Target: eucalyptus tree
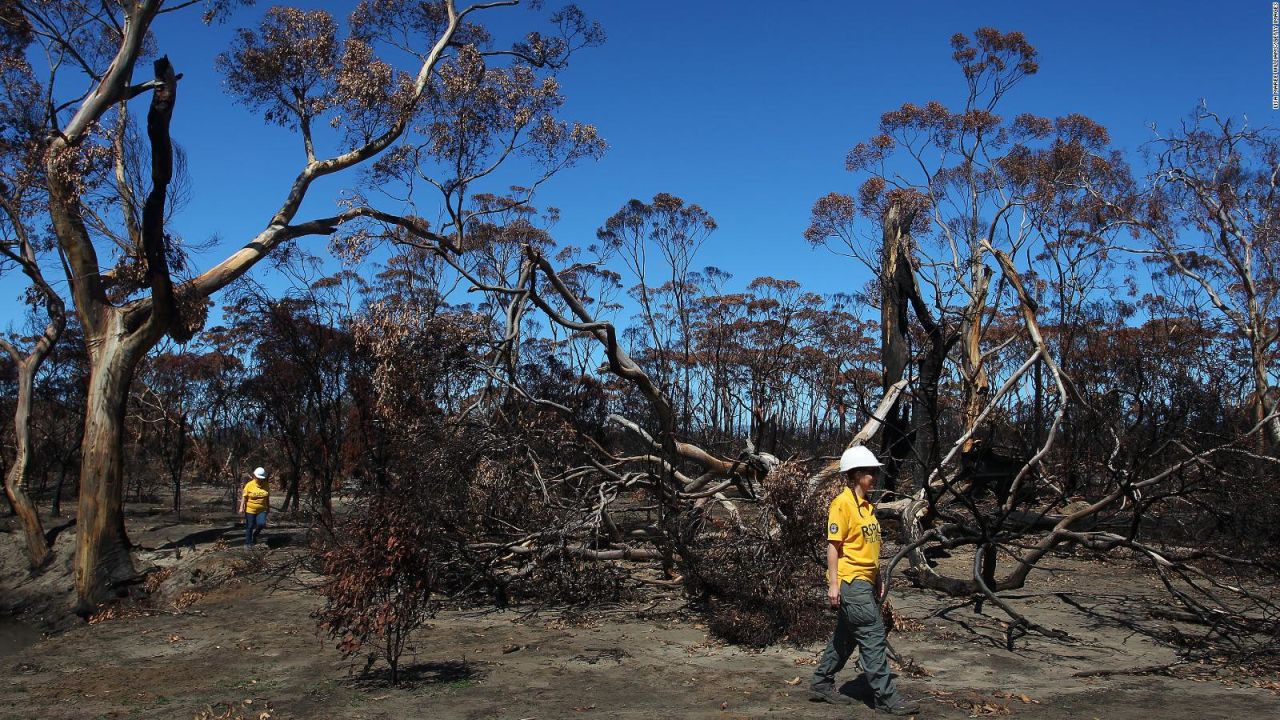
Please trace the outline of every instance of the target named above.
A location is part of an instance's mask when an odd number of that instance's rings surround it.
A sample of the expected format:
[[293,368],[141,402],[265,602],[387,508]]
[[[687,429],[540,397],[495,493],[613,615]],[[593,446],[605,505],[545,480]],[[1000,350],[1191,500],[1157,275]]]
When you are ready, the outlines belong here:
[[[991,390],[983,342],[994,302],[993,274],[983,242],[995,240],[1020,204],[1002,181],[1000,163],[1018,138],[1018,125],[996,114],[1010,89],[1038,71],[1038,54],[1021,33],[981,28],[970,38],[958,32],[952,39],[953,58],[963,75],[965,92],[962,107],[953,110],[935,99],[922,104],[908,102],[881,115],[878,135],[855,145],[846,158],[846,169],[863,177],[857,196],[831,192],[815,203],[806,239],[858,257],[877,273],[884,297],[880,307],[886,357],[886,386],[894,384],[907,369],[907,312],[910,308],[930,339],[916,374],[917,396],[911,430],[901,427],[903,418],[896,415],[888,430],[897,437],[915,434],[917,461],[926,468],[937,462],[936,396],[945,358],[954,346],[959,346],[958,368],[963,388],[962,425],[972,428]],[[879,239],[858,231],[854,221],[861,214],[884,228]],[[899,441],[890,444],[896,460],[906,460],[911,452]],[[1016,248],[1023,239],[1016,233],[1006,241]],[[917,471],[916,484],[921,485],[924,474]]]
[[24,302],[34,312],[33,320],[44,328],[30,337],[0,338],[0,345],[13,363],[16,379],[13,426],[15,454],[5,473],[5,492],[23,527],[29,561],[34,568],[43,565],[50,555],[40,516],[30,496],[29,480],[33,449],[31,420],[36,377],[66,326],[65,302],[45,277],[41,261],[49,254],[51,242],[41,228],[40,209],[47,203],[41,159],[44,130],[41,120],[42,97],[26,52],[36,31],[12,5],[0,10],[0,260],[5,270],[15,269],[26,277],[28,288]]
[[[860,258],[876,272],[886,386],[910,376],[915,388],[910,427],[897,427],[903,416],[890,414],[888,445],[898,459],[911,457],[896,440],[915,432],[916,491],[911,498],[879,505],[886,512],[902,512],[913,573],[921,584],[959,594],[972,594],[1001,604],[996,592],[1022,586],[1037,561],[1062,543],[1096,547],[1141,546],[1134,534],[1103,537],[1078,530],[1101,513],[1117,513],[1137,493],[1161,491],[1188,458],[1175,459],[1173,467],[1139,464],[1120,472],[1113,461],[1123,454],[1125,425],[1097,411],[1098,397],[1084,393],[1066,362],[1077,354],[1063,326],[1081,321],[1078,308],[1098,291],[1109,269],[1106,259],[1135,202],[1127,168],[1102,126],[1077,113],[1049,119],[1026,113],[1003,117],[1009,90],[1038,70],[1037,53],[1021,34],[982,28],[971,39],[959,34],[951,42],[966,88],[964,107],[953,111],[940,102],[907,103],[882,115],[879,134],[852,148],[846,166],[864,179],[856,195],[833,193],[816,202],[806,238]],[[1024,453],[993,509],[965,492],[966,463],[1003,417],[1012,416],[1027,375],[1039,366],[1048,370],[1052,414],[1021,437]],[[1066,502],[1051,462],[1069,415],[1074,423],[1089,426],[1105,457],[1086,470],[1101,475],[1094,502],[1057,517],[1051,508]],[[971,577],[945,577],[930,566],[919,549],[930,542],[977,548]],[[999,550],[1015,544],[1030,550],[1013,554],[1007,574],[995,572]],[[953,367],[960,397],[946,397],[942,383]],[[1023,516],[1017,506],[1047,494],[1047,505]],[[1057,468],[1078,464],[1082,457],[1070,448]],[[1012,612],[1015,627],[1042,629]],[[1045,289],[1057,290],[1057,303],[1044,302]]]
[[1156,138],[1148,147],[1153,160],[1148,201],[1126,217],[1150,240],[1151,258],[1163,272],[1185,284],[1192,292],[1177,294],[1189,314],[1198,315],[1197,307],[1210,308],[1225,323],[1245,359],[1240,368],[1252,390],[1247,401],[1265,430],[1273,455],[1280,452],[1280,407],[1277,403],[1277,378],[1280,374],[1280,231],[1280,135],[1272,128],[1258,128],[1217,114],[1200,105],[1176,132]]
[[[259,28],[242,30],[218,62],[231,97],[295,134],[299,152],[298,169],[260,230],[240,248],[202,272],[188,271],[167,220],[175,162],[168,124],[178,106],[180,74],[163,55],[154,60],[154,78],[136,79],[137,63],[164,51],[173,40],[155,31],[158,16],[190,9],[187,0],[91,3],[22,0],[5,21],[22,24],[48,64],[33,75],[41,80],[44,174],[50,220],[65,261],[70,294],[85,334],[92,368],[84,431],[75,569],[79,610],[86,612],[135,574],[123,523],[122,430],[130,383],[141,358],[165,336],[184,342],[204,324],[209,298],[287,242],[311,235],[330,235],[344,222],[372,212],[358,201],[333,214],[313,217],[300,214],[318,179],[372,165],[377,158],[402,158],[443,145],[487,143],[501,131],[485,117],[454,112],[479,96],[547,139],[561,132],[549,116],[559,92],[554,80],[537,81],[537,69],[555,66],[574,48],[600,39],[577,10],[553,12],[551,32],[531,32],[510,46],[498,47],[476,18],[520,3],[506,0],[461,6],[452,0],[422,3],[396,1],[360,3],[342,26],[328,11],[277,7],[267,10]],[[127,152],[132,102],[149,94],[145,151]],[[205,20],[227,18],[235,0],[214,0],[206,6]],[[484,66],[491,58],[510,65],[499,78]],[[149,183],[143,180],[142,158],[150,159]]]
[[[701,207],[668,193],[658,193],[649,204],[633,198],[607,220],[597,233],[599,239],[617,252],[637,281],[630,291],[640,307],[638,329],[656,364],[655,378],[679,403],[678,412],[685,426],[691,423],[694,368],[692,326],[693,301],[697,291],[692,264],[698,250],[717,226],[712,216]],[[658,263],[649,258],[651,253],[659,255]]]

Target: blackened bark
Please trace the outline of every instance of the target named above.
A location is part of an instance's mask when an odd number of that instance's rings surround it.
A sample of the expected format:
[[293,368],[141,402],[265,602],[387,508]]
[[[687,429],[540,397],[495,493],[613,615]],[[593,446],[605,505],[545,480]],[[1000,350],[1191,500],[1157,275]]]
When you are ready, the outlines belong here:
[[[884,215],[881,276],[881,328],[882,390],[886,390],[904,377],[910,358],[908,331],[909,276],[911,271],[908,258],[903,251],[904,238],[913,216],[909,214],[905,217],[899,205],[891,205]],[[887,455],[883,481],[887,490],[895,492],[902,467],[909,458],[911,447],[907,413],[908,402],[898,401],[892,408],[885,419],[884,438]],[[908,275],[907,282],[903,282],[903,272]]]
[[888,387],[902,377],[910,361],[909,332],[907,309],[909,305],[929,341],[920,358],[908,416],[903,402],[898,403],[886,422],[886,441],[889,451],[891,476],[908,459],[914,459],[918,466],[913,486],[920,489],[940,458],[938,428],[938,390],[946,355],[959,336],[943,323],[935,320],[920,291],[911,260],[910,229],[914,221],[914,214],[893,204],[886,212],[884,222],[884,252],[881,276],[882,290],[882,353],[884,360],[884,387]]
[[176,75],[167,57],[161,57],[153,63],[158,86],[153,92],[147,119],[147,129],[152,155],[152,188],[145,202],[142,217],[142,238],[147,280],[152,292],[151,321],[166,329],[176,341],[185,342],[191,338],[192,330],[179,321],[179,312],[167,261],[167,243],[164,225],[164,216],[168,187],[172,179],[173,163],[173,152],[169,129],[176,97]]

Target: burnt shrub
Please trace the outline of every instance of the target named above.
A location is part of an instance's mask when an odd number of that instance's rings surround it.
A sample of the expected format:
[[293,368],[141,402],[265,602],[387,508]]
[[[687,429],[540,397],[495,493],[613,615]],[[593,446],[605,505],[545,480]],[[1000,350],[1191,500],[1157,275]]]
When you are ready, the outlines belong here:
[[823,582],[822,529],[825,518],[825,504],[820,493],[808,494],[805,488],[809,473],[799,464],[783,464],[766,477],[758,511],[744,516],[744,530],[729,526],[702,534],[696,543],[681,548],[681,566],[689,590],[700,600],[711,634],[728,642],[753,647],[763,647],[781,642],[806,643],[829,634],[832,622],[821,601]]
[[320,629],[337,642],[338,650],[347,658],[372,647],[372,655],[387,661],[392,685],[399,682],[399,661],[411,634],[437,613],[436,594],[446,586],[450,570],[463,553],[466,537],[459,529],[459,515],[466,513],[465,497],[479,444],[460,427],[442,429],[410,462],[397,463],[364,482],[351,506],[334,520],[333,532],[316,549],[319,568],[326,577],[321,589],[326,604],[314,614]]
[[389,666],[392,685],[399,682],[399,661],[410,634],[434,614],[436,608],[432,600],[438,562],[430,547],[429,532],[417,518],[406,517],[403,505],[382,497],[369,500],[364,507],[340,520],[333,543],[320,552],[320,565],[327,578],[323,588],[325,604],[316,614],[319,627],[337,642],[337,647],[344,657],[351,657],[371,645]]
[[1218,457],[1215,462],[1221,473],[1217,497],[1207,497],[1201,506],[1206,515],[1212,514],[1212,526],[1216,534],[1223,536],[1209,538],[1224,551],[1238,553],[1242,556],[1270,566],[1272,572],[1280,571],[1280,567],[1275,562],[1274,548],[1280,541],[1280,474],[1275,471],[1276,465],[1267,459],[1233,458],[1234,463]]

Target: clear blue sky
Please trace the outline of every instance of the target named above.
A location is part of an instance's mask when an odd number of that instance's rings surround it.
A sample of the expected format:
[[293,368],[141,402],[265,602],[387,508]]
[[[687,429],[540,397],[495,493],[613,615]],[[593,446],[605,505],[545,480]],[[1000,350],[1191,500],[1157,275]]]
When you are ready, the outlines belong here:
[[[843,156],[854,143],[872,134],[880,114],[907,101],[938,99],[952,106],[962,100],[963,82],[950,57],[949,36],[986,26],[1022,31],[1040,52],[1040,72],[1017,87],[1005,100],[1004,112],[1083,113],[1106,125],[1118,145],[1132,151],[1151,136],[1149,124],[1174,125],[1202,98],[1220,114],[1247,115],[1253,125],[1280,125],[1270,106],[1270,1],[1126,3],[1112,1],[947,3],[926,1],[886,3],[725,0],[667,3],[615,0],[586,0],[580,3],[610,34],[605,46],[582,53],[562,76],[569,118],[594,123],[611,146],[605,158],[567,171],[552,181],[537,202],[561,208],[560,243],[588,244],[602,221],[628,199],[668,191],[705,207],[720,224],[696,261],[734,273],[737,288],[759,275],[797,279],[814,292],[860,289],[866,275],[852,262],[808,247],[801,236],[814,200],[831,190],[853,192],[855,179],[843,170]],[[164,16],[155,24],[160,48],[184,76],[171,132],[188,153],[192,195],[175,228],[190,240],[220,237],[219,248],[197,259],[200,270],[253,237],[276,207],[302,159],[300,143],[284,130],[269,127],[223,93],[212,63],[235,27],[252,26],[269,2],[237,13],[225,26],[202,27],[193,16]],[[301,217],[331,213],[341,179],[316,186]],[[351,2],[308,2],[345,16]],[[524,10],[506,14],[515,27],[529,19]],[[3,294],[12,298],[18,290],[6,279]],[[325,239],[306,240],[323,253]]]

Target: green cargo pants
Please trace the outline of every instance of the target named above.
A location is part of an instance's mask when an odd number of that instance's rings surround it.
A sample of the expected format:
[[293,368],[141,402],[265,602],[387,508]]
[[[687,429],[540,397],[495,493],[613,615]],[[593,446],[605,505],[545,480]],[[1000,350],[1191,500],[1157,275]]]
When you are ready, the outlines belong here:
[[855,646],[860,649],[860,663],[867,680],[874,693],[875,706],[892,706],[900,700],[890,677],[886,648],[886,631],[875,599],[873,585],[865,580],[843,581],[840,587],[840,605],[835,631],[824,652],[812,678],[812,687],[834,687],[836,673],[843,669]]

